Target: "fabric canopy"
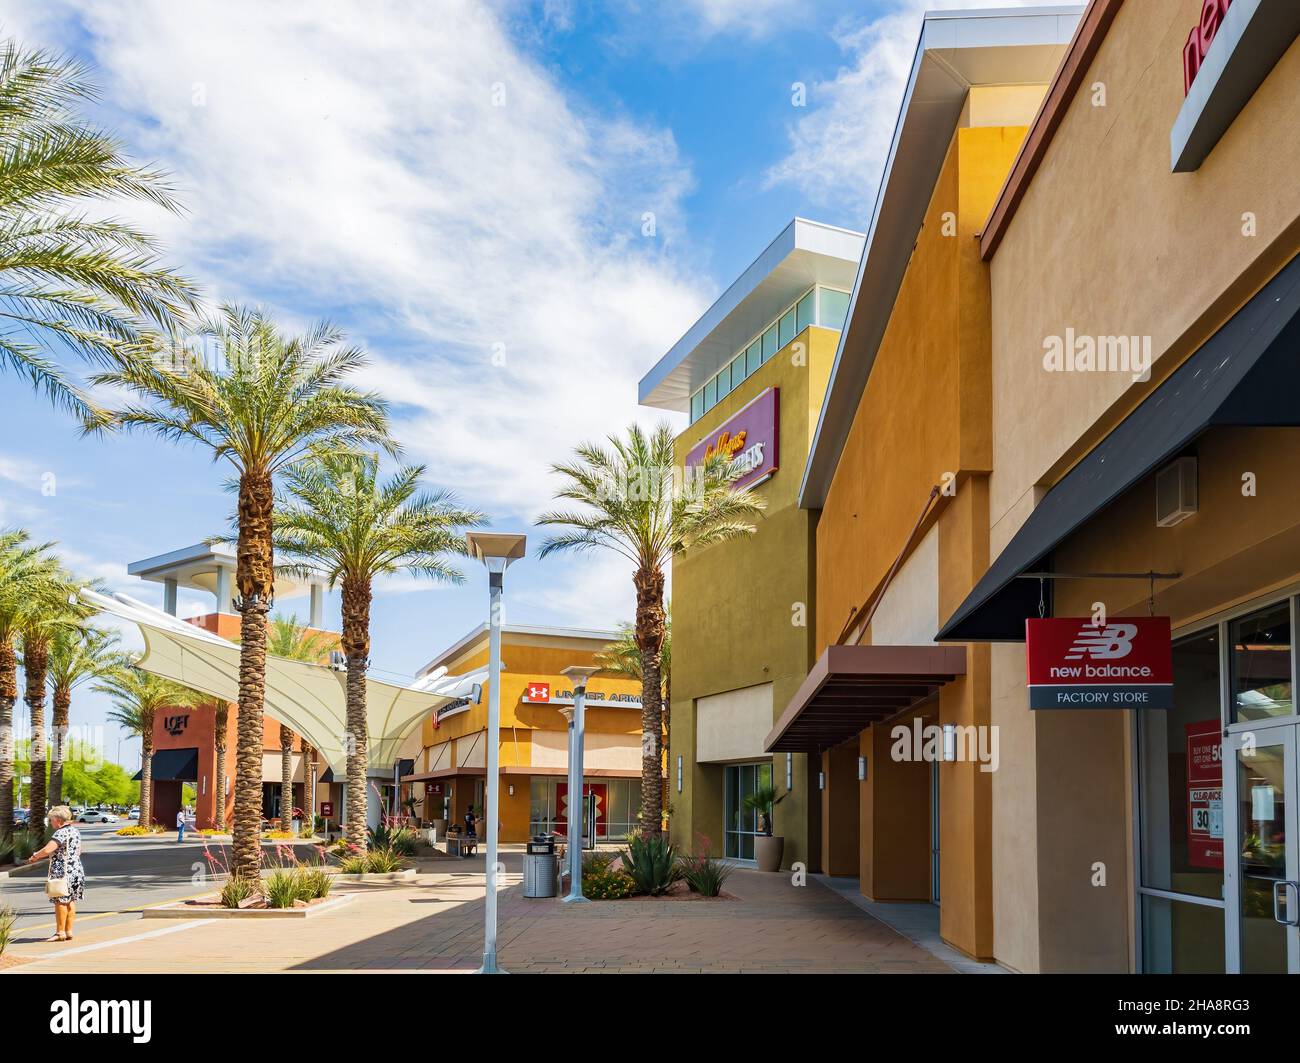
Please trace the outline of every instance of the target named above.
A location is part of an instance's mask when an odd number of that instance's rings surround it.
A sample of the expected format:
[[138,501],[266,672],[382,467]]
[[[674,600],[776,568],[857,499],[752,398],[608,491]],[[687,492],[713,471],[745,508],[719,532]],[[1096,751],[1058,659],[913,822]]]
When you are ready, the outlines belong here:
[[[138,626],[147,648],[137,665],[146,671],[173,680],[206,695],[237,704],[240,645],[121,594],[110,597],[90,591],[81,592],[88,604]],[[344,776],[347,756],[346,675],[330,667],[266,655],[265,711],[310,741],[336,775]],[[431,677],[409,687],[367,678],[368,769],[392,769],[400,748],[426,715],[457,699],[478,697],[486,670],[464,675]]]
[[[151,777],[154,782],[180,781],[185,782],[196,782],[198,778],[198,751],[196,747],[157,750],[152,756],[151,767]],[[141,770],[131,777],[133,781],[139,781],[143,775]]]

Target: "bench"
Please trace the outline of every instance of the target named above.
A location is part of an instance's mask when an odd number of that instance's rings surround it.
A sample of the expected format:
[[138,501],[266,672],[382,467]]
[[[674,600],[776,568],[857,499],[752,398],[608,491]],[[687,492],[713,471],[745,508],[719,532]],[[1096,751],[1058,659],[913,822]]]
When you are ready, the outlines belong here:
[[464,857],[468,857],[476,852],[478,841],[477,835],[447,835],[446,842],[448,855]]

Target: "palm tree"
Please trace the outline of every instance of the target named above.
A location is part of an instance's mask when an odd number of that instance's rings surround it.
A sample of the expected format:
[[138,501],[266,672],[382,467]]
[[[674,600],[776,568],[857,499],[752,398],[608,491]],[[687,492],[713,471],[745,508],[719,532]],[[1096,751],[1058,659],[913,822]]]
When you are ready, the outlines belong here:
[[346,660],[347,728],[348,732],[346,840],[359,848],[366,845],[367,722],[365,677],[370,649],[370,614],[375,577],[404,571],[446,582],[462,582],[463,576],[445,556],[465,554],[463,530],[483,524],[484,514],[461,507],[455,497],[446,491],[421,491],[424,466],[404,466],[380,484],[376,457],[347,455],[312,459],[291,467],[285,478],[285,489],[276,507],[275,551],[297,563],[287,566],[289,572],[321,571],[332,585],[341,584],[342,604],[341,641]]
[[342,334],[327,324],[316,325],[303,337],[284,337],[265,313],[228,306],[202,329],[217,349],[216,359],[195,359],[181,371],[139,359],[94,377],[96,383],[124,388],[145,400],[115,413],[117,424],[146,430],[172,441],[197,443],[234,467],[238,483],[236,580],[241,633],[235,809],[232,875],[251,879],[259,874],[262,803],[261,780],[267,615],[272,607],[274,580],[272,543],[274,476],[309,453],[333,453],[377,445],[396,450],[388,438],[387,408],[379,395],[363,393],[344,383],[346,377],[366,363],[361,349],[343,344]]
[[667,627],[664,593],[666,564],[683,552],[750,534],[765,503],[752,492],[731,487],[744,472],[740,464],[715,455],[679,480],[675,467],[673,431],[665,422],[648,434],[636,423],[629,428],[625,439],[609,436],[609,449],[586,443],[575,450],[577,461],[551,466],[566,481],[555,497],[580,504],[582,510],[544,513],[536,523],[570,529],[548,538],[539,553],[543,558],[557,552],[608,549],[632,563],[636,603],[635,637],[640,657],[642,688],[642,832],[646,837],[662,831],[662,649]]
[[129,732],[140,736],[142,741],[139,825],[148,826],[151,820],[153,736],[155,716],[160,709],[175,707],[193,707],[206,700],[204,696],[172,681],[145,671],[129,661],[107,673],[92,689],[111,698],[113,707],[107,715],[107,719],[118,724]]
[[39,611],[29,613],[20,629],[22,649],[21,662],[25,677],[25,700],[29,709],[31,733],[31,754],[30,823],[43,823],[48,809],[47,790],[48,750],[45,713],[49,657],[52,642],[59,633],[75,629],[89,616],[89,611],[78,602],[77,591],[85,585],[60,568],[53,578],[52,592],[57,595]]
[[[633,623],[623,621],[618,628],[619,638],[614,642],[609,644],[604,653],[596,654],[596,660],[605,671],[637,681],[643,680],[640,651]],[[662,706],[661,710],[662,728],[666,746],[670,744],[671,670],[671,606],[665,603],[664,618],[664,635],[661,647],[660,661]]]
[[13,710],[18,697],[16,640],[32,618],[44,615],[45,610],[58,608],[62,588],[61,571],[58,560],[51,552],[53,543],[32,543],[27,532],[17,529],[0,531],[0,840],[13,833],[15,754]]
[[48,657],[48,674],[52,692],[53,718],[53,741],[49,791],[49,807],[63,803],[63,763],[66,753],[71,700],[74,689],[89,679],[100,678],[121,665],[120,639],[117,632],[83,624],[58,628],[51,639]]
[[[338,644],[337,637],[324,632],[316,631],[298,623],[295,617],[274,616],[268,636],[267,652],[275,656],[312,663],[321,663]],[[293,806],[292,793],[292,747],[296,736],[293,730],[283,723],[280,726],[281,765],[281,829],[286,829],[286,819],[291,819]],[[302,751],[306,794],[306,773],[308,769],[308,747],[304,741]]]
[[108,200],[141,200],[172,210],[179,209],[162,173],[130,163],[116,138],[79,120],[74,107],[96,99],[82,65],[49,52],[27,49],[10,39],[0,43],[0,319],[0,368],[27,378],[40,392],[90,425],[103,426],[104,414],[59,364],[62,351],[103,363],[137,356],[150,326],[169,330],[194,307],[191,284],[159,265],[155,241],[130,225],[83,214],[86,204]]

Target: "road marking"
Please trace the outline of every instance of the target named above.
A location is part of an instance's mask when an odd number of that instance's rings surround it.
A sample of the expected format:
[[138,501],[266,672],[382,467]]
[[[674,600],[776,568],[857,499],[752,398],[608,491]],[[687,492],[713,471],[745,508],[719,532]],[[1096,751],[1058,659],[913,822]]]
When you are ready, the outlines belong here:
[[169,926],[156,930],[88,945],[60,951],[33,959],[34,963],[68,956],[86,953],[162,936],[201,925],[205,920],[197,919]]

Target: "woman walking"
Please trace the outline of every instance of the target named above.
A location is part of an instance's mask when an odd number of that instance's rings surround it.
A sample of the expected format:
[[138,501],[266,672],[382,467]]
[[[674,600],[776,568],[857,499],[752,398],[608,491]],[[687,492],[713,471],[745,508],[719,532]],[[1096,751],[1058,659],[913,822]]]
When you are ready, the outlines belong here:
[[46,884],[46,894],[55,906],[56,932],[48,941],[72,941],[76,902],[84,896],[84,870],[81,859],[81,835],[71,823],[73,814],[67,805],[59,805],[49,810],[48,817],[54,831],[50,841],[27,860],[32,863],[48,857],[50,861]]

